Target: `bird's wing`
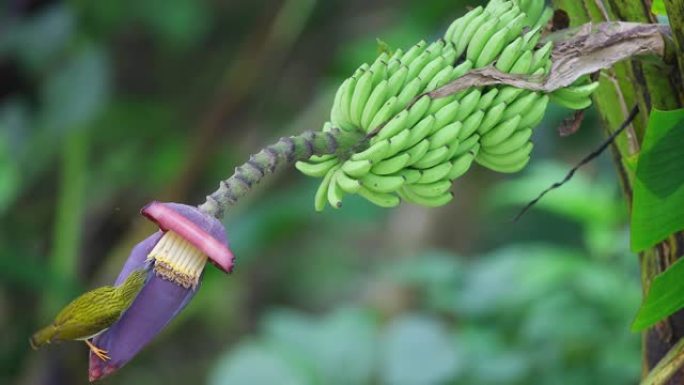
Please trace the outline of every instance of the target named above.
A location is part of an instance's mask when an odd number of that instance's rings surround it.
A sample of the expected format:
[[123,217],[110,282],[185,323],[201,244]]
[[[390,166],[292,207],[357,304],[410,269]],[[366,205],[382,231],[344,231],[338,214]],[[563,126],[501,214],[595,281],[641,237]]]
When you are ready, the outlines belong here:
[[107,328],[112,324],[120,317],[122,310],[119,297],[114,287],[108,286],[95,289],[84,294],[73,301],[64,308],[57,316],[55,320],[55,325],[59,330],[56,337],[63,340],[82,339],[94,335]]

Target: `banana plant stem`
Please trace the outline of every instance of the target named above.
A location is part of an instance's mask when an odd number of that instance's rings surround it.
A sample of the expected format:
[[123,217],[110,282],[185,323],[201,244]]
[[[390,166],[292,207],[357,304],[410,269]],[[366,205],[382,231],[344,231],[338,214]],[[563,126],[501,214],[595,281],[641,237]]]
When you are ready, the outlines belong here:
[[363,132],[341,130],[336,127],[328,131],[319,132],[308,131],[299,135],[282,138],[275,143],[264,148],[257,153],[251,156],[247,162],[240,166],[236,167],[234,174],[226,180],[220,182],[218,189],[207,197],[205,202],[198,207],[201,211],[220,219],[228,208],[236,204],[239,199],[250,191],[252,187],[268,175],[273,174],[280,166],[293,163],[299,160],[305,160],[314,155],[336,154],[344,157],[346,153],[361,151],[368,146],[368,141]]
[[648,375],[647,377],[642,380],[641,385],[663,385],[681,368],[684,363],[684,339],[681,339],[678,343],[673,346],[670,350],[653,369]]

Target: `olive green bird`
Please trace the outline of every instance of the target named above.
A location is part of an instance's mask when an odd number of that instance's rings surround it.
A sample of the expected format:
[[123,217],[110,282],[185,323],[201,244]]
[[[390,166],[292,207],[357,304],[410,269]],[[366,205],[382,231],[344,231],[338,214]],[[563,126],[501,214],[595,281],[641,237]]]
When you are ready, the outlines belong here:
[[147,275],[146,270],[137,270],[129,275],[123,284],[117,287],[111,286],[100,287],[85,293],[74,300],[61,310],[51,324],[33,334],[29,341],[32,348],[37,349],[43,345],[58,341],[73,340],[83,340],[94,354],[104,361],[110,360],[106,351],[95,346],[90,340],[110,327],[131,304],[145,283]]

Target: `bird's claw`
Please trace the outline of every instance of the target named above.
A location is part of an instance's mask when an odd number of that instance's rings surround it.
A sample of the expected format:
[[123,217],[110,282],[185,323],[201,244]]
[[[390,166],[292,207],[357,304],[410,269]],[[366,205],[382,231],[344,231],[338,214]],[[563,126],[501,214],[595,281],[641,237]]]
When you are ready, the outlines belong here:
[[94,354],[103,361],[107,362],[111,358],[106,354],[109,353],[105,350],[99,348],[90,342],[86,340],[85,342],[89,347],[91,352]]
[[107,351],[101,350],[93,350],[93,353],[99,358],[103,361],[107,362],[106,361],[110,360],[110,358],[107,354],[106,355]]

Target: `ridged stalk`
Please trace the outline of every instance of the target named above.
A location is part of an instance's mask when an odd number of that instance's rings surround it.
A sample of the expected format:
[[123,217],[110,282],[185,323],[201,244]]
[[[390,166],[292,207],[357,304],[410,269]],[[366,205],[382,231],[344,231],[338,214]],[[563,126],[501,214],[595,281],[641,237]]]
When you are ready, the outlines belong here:
[[275,172],[279,167],[315,156],[334,154],[342,156],[352,150],[362,149],[368,144],[363,132],[341,130],[336,128],[332,128],[324,132],[317,132],[309,131],[296,136],[284,137],[251,156],[247,162],[240,166],[236,167],[234,174],[227,179],[219,183],[219,188],[207,197],[205,202],[199,206],[200,210],[217,218],[221,218],[226,210],[233,205],[265,177]]

